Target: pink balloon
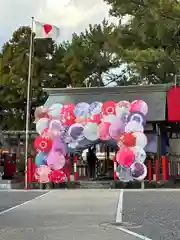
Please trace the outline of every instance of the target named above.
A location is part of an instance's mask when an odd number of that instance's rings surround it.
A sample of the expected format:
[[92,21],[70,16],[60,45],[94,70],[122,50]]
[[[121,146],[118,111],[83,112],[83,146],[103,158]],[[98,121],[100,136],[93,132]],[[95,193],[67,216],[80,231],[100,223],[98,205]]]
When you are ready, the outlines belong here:
[[120,135],[123,133],[124,133],[125,125],[123,121],[121,120],[122,119],[116,118],[112,123],[110,126],[109,131],[110,136],[115,139]]
[[144,101],[140,100],[136,100],[132,102],[131,105],[130,112],[140,112],[144,114],[145,115],[147,115],[148,111],[148,107],[146,103]]
[[99,138],[102,140],[110,140],[111,138],[111,136],[109,134],[109,128],[111,124],[108,122],[103,122],[99,124],[98,131]]
[[134,158],[135,158],[133,150],[127,147],[122,147],[117,153],[117,154],[116,158],[118,163],[122,166],[126,167],[130,167],[133,163],[134,162]]
[[50,167],[49,167],[45,165],[41,165],[36,172],[36,176],[38,181],[41,183],[47,183],[51,180],[49,180],[49,175],[51,172],[51,171]]
[[35,110],[34,115],[35,119],[35,123],[41,118],[43,118],[47,116],[48,109],[43,106],[39,106],[41,107],[37,107]]
[[99,124],[100,124],[100,123],[102,119],[102,114],[101,113],[99,114],[95,114],[91,115],[89,119],[88,120],[89,122],[93,122]]
[[64,167],[65,163],[65,159],[64,155],[63,155],[60,153],[55,151],[51,151],[48,156],[47,159],[47,163],[50,168],[54,170],[62,169]]

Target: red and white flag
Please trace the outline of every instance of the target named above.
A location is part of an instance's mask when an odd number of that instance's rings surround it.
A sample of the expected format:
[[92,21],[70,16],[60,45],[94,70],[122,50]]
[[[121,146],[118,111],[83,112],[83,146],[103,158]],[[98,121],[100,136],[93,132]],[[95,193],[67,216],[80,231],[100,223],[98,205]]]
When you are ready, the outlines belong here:
[[34,26],[35,38],[38,39],[50,38],[54,40],[55,40],[59,37],[60,33],[60,29],[53,25],[35,21],[34,24]]

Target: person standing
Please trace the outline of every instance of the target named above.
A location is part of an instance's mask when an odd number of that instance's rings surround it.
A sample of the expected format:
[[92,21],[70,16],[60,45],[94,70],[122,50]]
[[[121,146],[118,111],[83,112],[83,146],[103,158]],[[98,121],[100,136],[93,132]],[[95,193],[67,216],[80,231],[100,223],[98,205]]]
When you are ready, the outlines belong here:
[[94,149],[92,149],[89,147],[87,156],[88,170],[88,176],[90,179],[94,179],[95,177],[95,171],[97,158],[95,154]]

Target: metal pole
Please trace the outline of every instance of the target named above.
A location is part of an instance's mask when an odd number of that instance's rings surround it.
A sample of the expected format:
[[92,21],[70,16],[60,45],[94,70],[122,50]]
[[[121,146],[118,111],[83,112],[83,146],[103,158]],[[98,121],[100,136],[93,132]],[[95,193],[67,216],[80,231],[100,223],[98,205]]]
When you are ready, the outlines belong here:
[[175,74],[174,81],[175,87],[177,84],[177,75]]
[[29,187],[28,186],[27,179],[27,172],[28,156],[29,138],[29,132],[30,114],[30,106],[31,84],[31,79],[32,65],[32,61],[33,43],[33,31],[34,17],[32,17],[31,32],[30,40],[29,57],[28,75],[27,90],[27,97],[26,114],[26,123],[25,140],[25,188]]

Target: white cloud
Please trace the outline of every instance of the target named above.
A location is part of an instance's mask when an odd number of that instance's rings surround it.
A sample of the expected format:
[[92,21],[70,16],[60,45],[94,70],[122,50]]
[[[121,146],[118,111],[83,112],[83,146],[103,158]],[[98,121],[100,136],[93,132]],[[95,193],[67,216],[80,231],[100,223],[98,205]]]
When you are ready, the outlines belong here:
[[61,29],[61,40],[70,39],[73,32],[77,32],[78,33],[84,30],[90,24],[100,23],[104,18],[108,18],[108,13],[109,7],[101,0],[39,0],[0,0],[0,45],[4,41],[11,37],[14,30],[23,25],[30,25],[31,16],[35,16],[36,20],[48,23],[54,24]]

